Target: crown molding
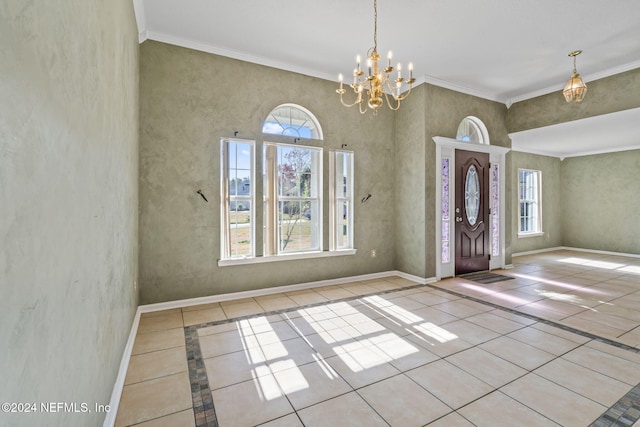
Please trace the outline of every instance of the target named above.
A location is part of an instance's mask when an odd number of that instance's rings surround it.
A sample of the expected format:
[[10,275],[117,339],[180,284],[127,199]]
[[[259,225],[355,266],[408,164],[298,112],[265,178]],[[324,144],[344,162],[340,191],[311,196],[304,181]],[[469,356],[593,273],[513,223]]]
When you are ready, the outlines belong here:
[[[139,34],[139,42],[141,43],[148,39],[235,59],[331,81],[338,82],[336,76],[309,68],[256,55],[248,54],[244,52],[188,39],[165,33],[146,30],[144,5],[143,0],[134,0],[134,5]],[[493,93],[488,93],[425,74],[416,78],[416,86],[425,83],[484,99],[504,104],[509,109],[514,103],[563,90],[564,82],[545,88],[512,97],[506,97]],[[607,77],[634,69],[640,68],[640,60],[584,76],[583,79],[588,82]]]
[[133,0],[134,14],[135,15],[138,32],[139,44],[145,41],[147,37],[146,20],[146,14],[144,4],[144,0]]
[[147,39],[161,42],[217,55],[274,68],[301,74],[326,80],[337,82],[337,75],[333,76],[326,73],[318,72],[310,68],[302,67],[289,63],[273,60],[269,58],[248,54],[244,52],[183,38],[168,34],[149,31],[147,33]]
[[501,103],[506,103],[506,99],[495,94],[488,93],[464,86],[453,83],[442,79],[427,75],[423,76],[423,81],[430,84],[448,89],[458,92],[477,97],[484,99]]
[[640,145],[607,148],[598,150],[593,150],[565,153],[557,153],[541,150],[522,148],[512,145],[512,151],[558,158],[562,161],[567,158],[613,153],[618,152],[638,150],[640,149]]

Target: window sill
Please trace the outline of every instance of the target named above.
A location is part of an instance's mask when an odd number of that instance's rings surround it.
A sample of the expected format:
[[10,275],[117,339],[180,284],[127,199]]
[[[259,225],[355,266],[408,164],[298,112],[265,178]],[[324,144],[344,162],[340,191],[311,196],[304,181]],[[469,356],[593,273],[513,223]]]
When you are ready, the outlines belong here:
[[355,255],[358,249],[345,249],[347,250],[329,251],[319,251],[269,256],[264,256],[248,258],[236,258],[232,259],[218,260],[218,266],[222,267],[227,266],[251,264],[268,263],[272,262],[296,260],[301,259],[309,259],[330,257],[350,255]]
[[535,232],[533,233],[518,233],[518,238],[522,238],[537,237],[544,236],[544,232]]

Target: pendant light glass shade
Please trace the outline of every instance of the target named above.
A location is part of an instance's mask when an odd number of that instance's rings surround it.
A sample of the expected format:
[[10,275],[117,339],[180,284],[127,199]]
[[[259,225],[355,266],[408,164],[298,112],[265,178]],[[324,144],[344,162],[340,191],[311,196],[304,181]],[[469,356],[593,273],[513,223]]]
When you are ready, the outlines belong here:
[[573,102],[578,103],[582,102],[587,92],[587,86],[576,70],[576,56],[583,52],[580,50],[570,52],[569,56],[573,57],[574,61],[574,65],[573,72],[572,76],[566,84],[563,92],[566,102],[570,103]]

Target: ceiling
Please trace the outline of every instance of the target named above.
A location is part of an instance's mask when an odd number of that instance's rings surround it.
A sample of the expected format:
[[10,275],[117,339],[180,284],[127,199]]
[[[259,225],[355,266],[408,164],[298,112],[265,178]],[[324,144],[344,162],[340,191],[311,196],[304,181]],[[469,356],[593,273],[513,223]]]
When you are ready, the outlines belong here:
[[[378,49],[384,59],[388,50],[393,50],[393,62],[401,62],[406,70],[408,62],[413,62],[417,83],[426,82],[510,105],[515,102],[555,91],[560,92],[571,74],[573,64],[567,53],[577,49],[584,51],[577,59],[577,69],[586,82],[640,67],[640,1],[636,0],[482,0],[378,0]],[[350,75],[355,65],[355,55],[360,54],[364,59],[369,48],[373,46],[373,0],[255,0],[233,1],[207,0],[133,0],[141,41],[151,39],[300,73],[337,82],[338,74]]]

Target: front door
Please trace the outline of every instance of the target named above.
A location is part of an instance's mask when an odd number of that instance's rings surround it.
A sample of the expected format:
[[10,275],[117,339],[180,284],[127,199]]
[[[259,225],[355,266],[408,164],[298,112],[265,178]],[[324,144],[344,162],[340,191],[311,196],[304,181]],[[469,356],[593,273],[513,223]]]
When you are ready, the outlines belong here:
[[456,149],[455,154],[455,164],[456,168],[455,177],[456,186],[455,197],[455,237],[456,241],[455,250],[455,274],[459,275],[471,272],[489,270],[490,231],[489,222],[489,188],[490,166],[488,153],[480,153]]

